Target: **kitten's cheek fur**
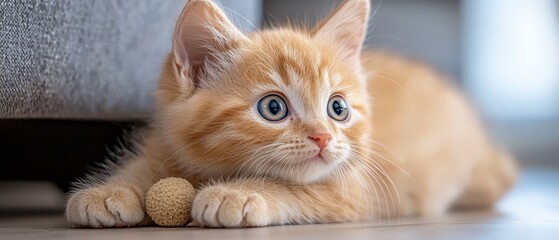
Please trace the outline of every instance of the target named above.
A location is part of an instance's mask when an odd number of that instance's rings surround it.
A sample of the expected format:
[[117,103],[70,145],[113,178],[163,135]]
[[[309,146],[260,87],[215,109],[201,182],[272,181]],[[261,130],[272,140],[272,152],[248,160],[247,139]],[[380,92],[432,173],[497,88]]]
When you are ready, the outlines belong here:
[[66,216],[69,222],[78,227],[91,227],[96,228],[111,227],[134,226],[140,223],[144,218],[144,213],[140,199],[132,189],[118,186],[114,187],[110,185],[106,186],[84,189],[74,193],[67,203]]
[[225,227],[229,228],[242,227],[257,227],[270,225],[269,207],[266,201],[259,193],[233,189],[222,186],[211,186],[202,190],[196,197],[193,204],[192,217],[204,227]]

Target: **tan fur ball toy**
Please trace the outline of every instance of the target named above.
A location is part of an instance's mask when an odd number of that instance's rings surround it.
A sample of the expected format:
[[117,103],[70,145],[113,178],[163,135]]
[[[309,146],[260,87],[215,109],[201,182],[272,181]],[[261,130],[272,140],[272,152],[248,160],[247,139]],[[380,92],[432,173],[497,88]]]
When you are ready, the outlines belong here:
[[191,221],[191,212],[192,204],[195,194],[195,190],[189,181],[181,178],[171,177],[172,178],[161,179],[148,190],[146,197],[146,209],[148,214],[155,223],[160,226],[171,227],[185,226],[187,224]]

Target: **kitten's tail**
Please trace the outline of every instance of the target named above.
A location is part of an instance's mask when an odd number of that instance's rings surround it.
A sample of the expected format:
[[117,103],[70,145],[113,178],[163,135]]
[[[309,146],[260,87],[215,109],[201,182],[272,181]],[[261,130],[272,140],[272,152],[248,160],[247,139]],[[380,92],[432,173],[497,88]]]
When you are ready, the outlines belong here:
[[489,207],[493,205],[510,190],[516,181],[518,173],[518,168],[513,158],[506,152],[499,150],[493,152],[489,158],[479,161],[473,169],[470,182],[462,195],[458,200],[455,206],[459,208],[474,208]]

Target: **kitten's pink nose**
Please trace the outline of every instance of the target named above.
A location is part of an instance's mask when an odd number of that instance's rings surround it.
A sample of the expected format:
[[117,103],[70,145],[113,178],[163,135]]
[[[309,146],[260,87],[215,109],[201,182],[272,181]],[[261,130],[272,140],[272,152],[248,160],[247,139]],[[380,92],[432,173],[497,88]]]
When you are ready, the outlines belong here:
[[314,134],[308,137],[320,148],[321,151],[325,148],[329,141],[332,137],[332,135],[328,133],[324,133],[320,134]]

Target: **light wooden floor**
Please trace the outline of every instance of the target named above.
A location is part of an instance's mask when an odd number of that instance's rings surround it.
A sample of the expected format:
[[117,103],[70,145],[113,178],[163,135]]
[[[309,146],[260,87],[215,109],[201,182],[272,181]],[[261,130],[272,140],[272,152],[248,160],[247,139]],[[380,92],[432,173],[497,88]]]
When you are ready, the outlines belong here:
[[302,239],[306,240],[319,239],[472,239],[559,239],[559,170],[541,169],[524,170],[518,185],[499,205],[495,211],[452,213],[446,216],[438,218],[423,219],[419,218],[375,221],[355,223],[287,226],[247,229],[214,229],[192,228],[162,228],[154,227],[123,229],[76,229],[68,228],[62,216],[15,218],[0,218],[0,239],[138,239],[182,239],[186,240],[203,239],[286,239],[293,240]]

